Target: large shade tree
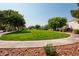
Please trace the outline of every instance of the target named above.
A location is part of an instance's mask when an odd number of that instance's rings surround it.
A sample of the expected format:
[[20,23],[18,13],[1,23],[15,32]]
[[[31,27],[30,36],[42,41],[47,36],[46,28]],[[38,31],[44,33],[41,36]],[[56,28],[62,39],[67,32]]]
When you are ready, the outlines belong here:
[[24,16],[19,13],[17,12],[19,11],[9,10],[2,10],[4,11],[0,11],[0,27],[3,31],[4,29],[7,30],[22,30],[25,26],[25,21],[23,17]]
[[56,30],[56,28],[60,28],[66,25],[67,19],[63,17],[54,17],[56,18],[52,18],[48,20],[49,29],[50,28],[54,30]]

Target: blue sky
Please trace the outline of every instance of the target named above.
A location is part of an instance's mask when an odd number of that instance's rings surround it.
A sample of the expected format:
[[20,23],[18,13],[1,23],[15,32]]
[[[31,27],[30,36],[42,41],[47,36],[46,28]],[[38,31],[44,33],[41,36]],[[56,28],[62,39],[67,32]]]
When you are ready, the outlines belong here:
[[70,13],[70,10],[78,8],[77,7],[77,5],[73,3],[68,3],[70,4],[66,3],[48,3],[50,4],[46,3],[15,3],[17,4],[13,3],[1,3],[0,6],[0,10],[12,9],[18,11],[23,15],[24,15],[25,20],[26,22],[26,26],[37,25],[35,24],[44,25],[48,23],[48,20],[49,18],[58,17],[56,16],[61,17],[65,17],[69,20],[67,21],[72,20],[73,20],[73,19]]

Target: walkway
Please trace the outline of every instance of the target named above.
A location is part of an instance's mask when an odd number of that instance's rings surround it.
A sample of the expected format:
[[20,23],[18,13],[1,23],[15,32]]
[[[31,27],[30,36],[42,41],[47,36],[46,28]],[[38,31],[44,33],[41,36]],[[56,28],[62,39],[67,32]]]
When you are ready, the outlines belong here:
[[[48,40],[34,41],[4,41],[0,40],[0,48],[21,48],[34,47],[42,47],[47,45],[48,44],[53,44],[55,46],[68,44],[72,44],[76,42],[79,42],[79,35],[75,34],[72,34],[71,37],[61,39],[53,40]],[[0,33],[0,35],[4,34],[6,33]]]

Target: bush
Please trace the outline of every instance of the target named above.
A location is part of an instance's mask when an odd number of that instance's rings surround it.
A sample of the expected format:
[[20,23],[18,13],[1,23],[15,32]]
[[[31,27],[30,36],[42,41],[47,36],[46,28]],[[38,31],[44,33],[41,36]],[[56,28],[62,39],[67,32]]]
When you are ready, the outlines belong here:
[[60,32],[64,32],[64,29],[62,28],[59,29]]
[[73,30],[73,29],[68,27],[63,29],[65,30],[63,31],[68,32],[72,32]]
[[79,34],[79,29],[74,29],[74,33],[77,34]]
[[44,49],[47,56],[57,56],[57,53],[54,47],[50,44],[49,44],[45,46],[44,45]]
[[57,31],[64,32],[72,32],[74,30],[71,28],[60,28],[58,29],[57,30]]

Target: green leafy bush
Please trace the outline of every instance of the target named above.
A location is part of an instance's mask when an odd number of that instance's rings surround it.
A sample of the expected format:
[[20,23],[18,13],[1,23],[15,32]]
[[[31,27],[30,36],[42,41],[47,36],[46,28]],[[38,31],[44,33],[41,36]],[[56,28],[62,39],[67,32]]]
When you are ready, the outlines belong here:
[[45,46],[44,45],[45,54],[46,52],[47,56],[57,56],[57,53],[54,47],[50,44],[49,44]]
[[74,29],[74,33],[77,34],[79,34],[79,29]]

